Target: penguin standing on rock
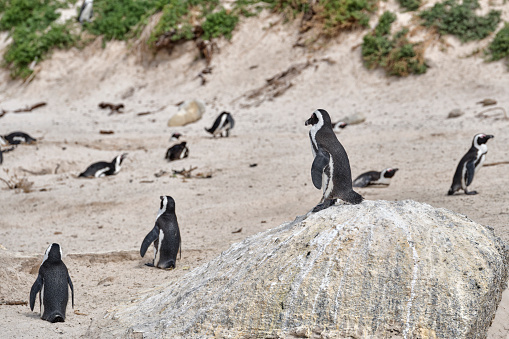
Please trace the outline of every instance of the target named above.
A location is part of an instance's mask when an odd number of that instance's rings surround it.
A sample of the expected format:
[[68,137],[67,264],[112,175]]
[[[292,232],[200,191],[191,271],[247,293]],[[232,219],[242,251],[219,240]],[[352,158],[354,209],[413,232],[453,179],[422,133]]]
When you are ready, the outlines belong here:
[[346,152],[334,133],[330,117],[327,111],[318,108],[304,124],[312,126],[309,132],[314,159],[311,170],[312,182],[317,189],[323,188],[323,197],[321,201],[313,210],[313,213],[332,206],[338,198],[352,204],[360,204],[364,198],[352,189],[352,182],[351,171],[348,157]]
[[223,111],[216,119],[214,122],[213,126],[210,128],[205,128],[205,130],[213,135],[213,137],[216,137],[216,135],[220,135],[222,137],[227,137],[229,136],[229,132],[234,126],[234,120],[232,116],[229,112]]
[[30,307],[33,312],[36,296],[40,292],[39,297],[41,318],[52,323],[65,321],[66,309],[68,301],[68,285],[70,286],[72,294],[72,307],[74,307],[74,294],[73,285],[66,266],[62,260],[62,252],[59,244],[54,243],[49,246],[45,252],[43,260],[39,270],[38,276],[31,289],[30,294]]
[[380,172],[376,171],[369,171],[362,174],[357,177],[353,182],[353,187],[365,187],[370,185],[387,186],[389,185],[392,178],[398,170],[398,168],[387,168]]
[[17,131],[4,136],[0,136],[0,145],[16,145],[25,143],[26,144],[32,144],[36,142],[37,140],[26,133]]
[[468,191],[467,187],[472,183],[475,173],[477,173],[484,163],[487,150],[487,141],[495,136],[491,135],[481,134],[474,135],[471,147],[467,153],[461,158],[454,175],[452,184],[448,192],[448,195],[452,195],[460,189],[464,190],[465,194],[469,195],[473,195],[477,194],[477,191]]
[[179,228],[175,211],[175,200],[170,196],[160,196],[161,202],[159,211],[156,220],[154,228],[145,236],[140,249],[140,254],[143,258],[150,244],[154,243],[155,250],[153,263],[145,265],[164,269],[169,268],[175,268],[176,264],[176,258],[178,253],[181,248],[181,240]]
[[87,177],[85,178],[97,177],[97,178],[116,174],[120,171],[123,160],[127,157],[127,153],[124,153],[114,158],[111,162],[100,161],[102,162],[97,162],[91,165],[83,172],[78,177]]

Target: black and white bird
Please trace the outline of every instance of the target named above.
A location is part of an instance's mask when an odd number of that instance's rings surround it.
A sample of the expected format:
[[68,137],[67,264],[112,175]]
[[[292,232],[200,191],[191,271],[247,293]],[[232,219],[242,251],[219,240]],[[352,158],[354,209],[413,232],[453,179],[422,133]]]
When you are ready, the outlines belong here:
[[42,263],[39,269],[38,275],[36,280],[32,286],[30,293],[30,307],[33,312],[37,293],[39,293],[40,309],[41,318],[50,322],[65,322],[66,310],[68,300],[68,285],[70,286],[72,294],[72,307],[74,307],[74,294],[73,285],[66,266],[62,260],[62,253],[61,248],[58,243],[54,243],[46,249]]
[[334,132],[338,132],[345,128],[348,124],[342,121],[340,121],[332,124]]
[[313,210],[313,213],[332,206],[338,198],[352,204],[358,204],[363,201],[363,197],[354,191],[352,187],[352,183],[351,170],[348,157],[346,152],[334,133],[330,117],[327,111],[318,108],[304,124],[312,126],[309,132],[314,159],[311,170],[312,181],[315,187],[323,190],[323,196],[321,201]]
[[145,265],[166,269],[167,268],[175,268],[177,255],[181,246],[181,240],[179,228],[175,211],[175,200],[170,196],[161,196],[160,208],[157,215],[154,227],[145,237],[140,248],[140,254],[143,258],[150,244],[154,243],[154,248],[155,250],[153,263]]
[[216,119],[213,124],[214,125],[210,128],[206,128],[204,129],[215,137],[219,135],[222,137],[227,137],[229,136],[229,132],[234,126],[234,120],[232,116],[229,112],[223,111]]
[[185,141],[178,144],[176,144],[172,146],[167,150],[165,158],[169,161],[171,161],[183,159],[189,156],[189,147],[188,149],[187,144]]
[[0,145],[9,145],[28,144],[32,144],[36,142],[37,140],[26,133],[17,131],[4,136],[0,136]]
[[81,23],[86,22],[84,21],[90,22],[92,18],[93,14],[93,0],[85,0],[82,5],[77,20]]
[[177,132],[173,133],[170,139],[170,142],[174,142],[178,141],[181,136],[182,138],[182,134]]
[[116,174],[120,171],[123,160],[127,157],[127,153],[124,153],[114,158],[111,162],[107,162],[103,161],[94,163],[88,167],[85,171],[80,174],[79,177],[84,177],[88,178],[95,177],[97,178]]
[[371,185],[384,186],[388,186],[390,183],[392,178],[398,170],[398,168],[386,168],[380,172],[376,171],[369,171],[362,174],[357,177],[353,182],[353,187],[365,187]]
[[476,191],[468,191],[467,187],[472,183],[475,173],[477,173],[484,163],[487,150],[487,141],[495,136],[491,135],[481,134],[474,135],[471,147],[465,155],[461,158],[454,175],[452,184],[448,192],[448,195],[452,195],[460,189],[464,190],[465,194],[470,195],[478,194]]

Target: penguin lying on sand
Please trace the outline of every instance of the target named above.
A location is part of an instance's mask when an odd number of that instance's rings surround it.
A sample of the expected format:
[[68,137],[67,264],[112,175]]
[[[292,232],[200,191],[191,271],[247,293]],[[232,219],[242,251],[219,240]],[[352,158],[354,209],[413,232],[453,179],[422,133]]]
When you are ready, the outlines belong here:
[[332,124],[334,132],[338,132],[345,128],[348,124],[344,122],[340,121]]
[[454,175],[452,185],[448,192],[448,195],[452,195],[460,189],[464,190],[465,194],[470,195],[478,194],[476,191],[468,191],[467,187],[472,183],[475,173],[477,173],[482,166],[485,160],[485,156],[487,152],[487,147],[486,143],[490,139],[495,137],[492,135],[480,134],[476,134],[473,139],[471,148],[469,150],[461,159]]
[[77,19],[81,24],[85,21],[90,22],[92,18],[93,14],[93,0],[85,0],[82,5]]
[[100,161],[102,162],[97,162],[91,165],[83,172],[78,177],[85,177],[89,178],[94,177],[102,177],[116,174],[120,171],[122,162],[126,157],[128,153],[124,153],[114,158],[111,162]]
[[189,153],[189,149],[186,145],[185,141],[178,144],[176,144],[169,148],[166,153],[165,159],[169,160],[167,161],[172,161],[182,159],[188,157]]
[[4,136],[0,136],[0,145],[16,145],[24,143],[28,144],[32,144],[36,142],[37,140],[26,133],[17,131]]
[[364,198],[352,189],[352,182],[350,165],[346,151],[338,140],[332,128],[332,124],[328,112],[322,109],[317,109],[305,123],[305,125],[312,125],[309,132],[314,158],[311,170],[311,175],[314,186],[319,189],[323,188],[323,196],[321,201],[313,210],[313,213],[332,206],[336,201],[339,198],[352,204],[360,204]]
[[147,234],[142,243],[140,250],[141,257],[143,258],[150,244],[154,243],[155,250],[153,263],[145,265],[166,269],[167,268],[175,268],[176,264],[176,258],[180,248],[181,240],[177,219],[175,212],[175,200],[170,196],[160,196],[161,201],[160,208],[157,216],[154,228]]
[[373,185],[388,186],[390,183],[391,179],[395,174],[398,168],[387,168],[380,172],[374,171],[369,171],[362,174],[357,177],[353,182],[353,187],[365,187],[369,185]]
[[216,137],[216,135],[220,135],[222,137],[228,137],[229,135],[229,130],[233,128],[234,126],[234,120],[232,116],[229,112],[223,111],[216,119],[212,127],[207,129],[206,127],[205,130],[213,135],[213,137]]
[[68,301],[68,285],[70,286],[72,294],[72,307],[74,307],[74,294],[73,285],[66,266],[62,260],[62,252],[59,244],[54,243],[46,249],[41,266],[40,265],[38,276],[31,289],[30,294],[30,307],[33,312],[36,296],[39,291],[40,310],[41,318],[53,323],[65,321],[66,309]]

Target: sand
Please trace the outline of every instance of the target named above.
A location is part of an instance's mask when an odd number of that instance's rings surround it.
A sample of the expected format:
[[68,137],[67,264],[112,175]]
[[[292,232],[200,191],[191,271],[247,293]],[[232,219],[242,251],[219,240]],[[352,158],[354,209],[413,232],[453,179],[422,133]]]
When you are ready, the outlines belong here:
[[[261,18],[244,19],[230,41],[220,40],[204,85],[198,75],[206,66],[191,42],[177,47],[171,55],[163,51],[153,57],[141,43],[110,42],[104,50],[99,40],[83,50],[58,51],[37,67],[37,75],[29,85],[9,80],[7,71],[0,69],[0,109],[12,110],[44,101],[48,105],[28,113],[8,113],[0,119],[0,134],[21,130],[39,139],[36,145],[18,147],[15,151],[5,154],[0,177],[6,180],[34,182],[29,193],[10,189],[0,181],[0,301],[26,301],[46,247],[53,242],[60,243],[75,289],[74,311],[69,305],[66,323],[53,324],[40,320],[38,301],[33,313],[27,305],[0,305],[2,338],[86,337],[88,327],[116,305],[134,300],[138,294],[178,278],[250,235],[277,226],[309,211],[321,199],[321,192],[313,187],[310,176],[312,157],[305,121],[317,107],[328,110],[334,120],[359,112],[367,118],[363,124],[349,126],[337,134],[348,153],[353,175],[394,166],[400,168],[389,187],[357,189],[368,200],[397,200],[410,199],[459,212],[480,223],[494,228],[497,235],[509,242],[509,186],[508,165],[487,166],[477,174],[471,187],[480,194],[447,196],[456,164],[470,146],[473,135],[483,132],[495,135],[488,145],[487,163],[509,161],[509,119],[475,117],[486,108],[476,102],[488,98],[498,100],[494,114],[509,109],[508,69],[502,62],[487,63],[479,56],[468,56],[486,42],[463,44],[446,37],[447,47],[435,40],[425,53],[431,67],[425,75],[402,78],[386,77],[381,70],[369,71],[362,66],[360,53],[363,31],[340,36],[327,47],[313,52],[292,45],[298,40],[295,24],[281,24],[279,17],[264,13]],[[159,206],[159,195],[171,195],[176,200],[176,210],[182,236],[182,258],[174,271],[159,270],[143,266],[152,259],[152,248],[144,259],[138,255],[143,237],[152,229]],[[176,111],[178,102],[197,98],[206,104],[206,112],[200,121],[180,128],[167,128],[167,121]],[[94,180],[78,179],[77,175],[93,162],[112,159],[125,151],[129,154],[119,175]],[[289,88],[273,98],[274,91],[261,91],[259,97],[247,98],[274,75],[307,62],[312,63],[285,84]],[[229,138],[212,138],[204,130],[223,109],[231,112],[237,122]],[[509,293],[506,289],[488,338],[509,338]],[[172,132],[181,132],[190,149],[190,157],[169,164],[164,158]],[[193,173],[211,174],[211,178],[184,179],[171,176],[172,171],[193,168]],[[111,115],[97,107],[100,102],[125,103],[124,113]],[[465,114],[455,119],[446,119],[452,109],[461,109]],[[100,130],[115,132],[101,135]]]

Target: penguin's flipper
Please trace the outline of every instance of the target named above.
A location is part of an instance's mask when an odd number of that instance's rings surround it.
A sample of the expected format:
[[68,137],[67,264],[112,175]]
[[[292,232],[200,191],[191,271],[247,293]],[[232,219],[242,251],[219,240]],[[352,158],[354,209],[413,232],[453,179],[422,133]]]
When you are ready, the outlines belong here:
[[67,277],[67,281],[71,289],[72,299],[72,308],[74,308],[74,291],[72,282],[70,277],[68,273]]
[[466,165],[465,182],[466,186],[468,186],[472,183],[475,171],[475,163],[474,161],[470,161],[466,163]]
[[311,175],[314,186],[318,189],[321,189],[322,183],[322,178],[323,172],[325,167],[329,164],[330,158],[329,154],[318,150],[316,153],[316,155],[312,165],[311,171]]
[[33,312],[36,296],[39,292],[41,289],[43,285],[43,281],[41,275],[39,274],[36,280],[32,286],[31,288],[30,295],[30,307]]
[[143,258],[149,246],[157,239],[159,235],[158,228],[156,225],[146,236],[143,241],[140,250],[140,254]]

